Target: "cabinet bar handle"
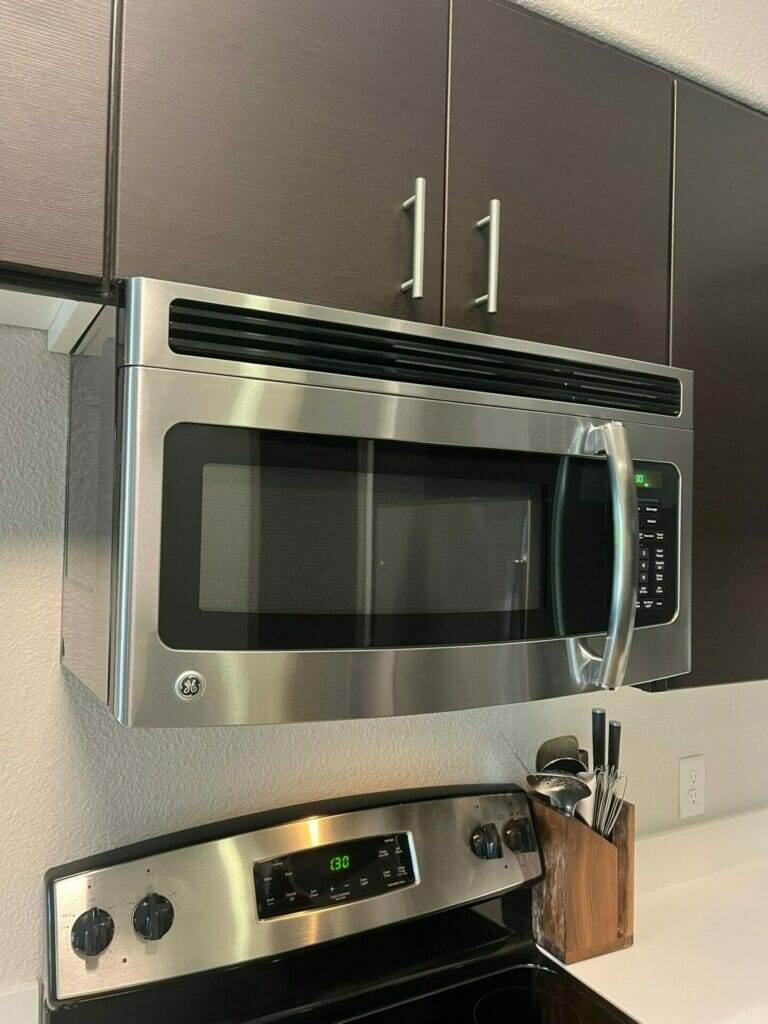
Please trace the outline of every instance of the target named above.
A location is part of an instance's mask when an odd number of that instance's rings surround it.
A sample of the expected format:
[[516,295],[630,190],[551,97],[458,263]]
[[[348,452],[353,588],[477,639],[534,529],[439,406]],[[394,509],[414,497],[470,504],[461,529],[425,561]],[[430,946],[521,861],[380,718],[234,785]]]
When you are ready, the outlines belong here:
[[424,259],[425,237],[426,193],[426,183],[425,178],[419,177],[415,179],[414,194],[402,203],[402,208],[407,211],[413,206],[414,214],[412,256],[412,270],[413,276],[401,285],[401,292],[410,291],[412,299],[422,299],[424,294]]
[[486,305],[488,314],[497,313],[498,303],[499,242],[500,238],[500,200],[492,199],[489,205],[489,214],[477,221],[476,228],[481,229],[488,227],[489,231],[488,244],[488,276],[487,293],[473,300],[476,307]]

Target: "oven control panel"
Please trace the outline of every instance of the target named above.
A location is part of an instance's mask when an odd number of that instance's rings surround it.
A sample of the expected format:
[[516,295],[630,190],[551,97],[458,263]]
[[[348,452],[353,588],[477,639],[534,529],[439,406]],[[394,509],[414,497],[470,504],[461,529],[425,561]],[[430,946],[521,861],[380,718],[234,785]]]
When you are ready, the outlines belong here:
[[542,864],[525,794],[516,789],[394,803],[325,815],[315,815],[181,846],[170,836],[167,849],[140,857],[135,850],[115,851],[113,864],[106,857],[52,871],[47,876],[49,973],[48,1001],[57,1004],[267,957],[499,895],[541,876]]
[[416,879],[411,851],[411,838],[406,832],[367,838],[305,850],[256,864],[254,868],[258,915],[264,919],[351,902],[379,895],[415,883]]
[[639,553],[638,586],[636,609],[636,626],[666,623],[673,618],[677,609],[677,501],[679,478],[675,468],[665,464],[636,463],[635,480],[638,496],[638,533]]

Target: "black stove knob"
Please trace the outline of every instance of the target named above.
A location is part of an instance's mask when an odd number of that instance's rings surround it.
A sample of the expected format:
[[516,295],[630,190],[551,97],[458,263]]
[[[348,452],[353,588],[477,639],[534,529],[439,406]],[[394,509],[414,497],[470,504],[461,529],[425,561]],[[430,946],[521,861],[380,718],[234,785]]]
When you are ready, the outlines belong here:
[[108,912],[98,907],[92,907],[80,915],[75,922],[71,931],[71,943],[74,950],[81,955],[87,957],[94,957],[103,952],[110,944],[114,935],[114,921]]
[[501,838],[497,826],[493,823],[485,823],[476,827],[470,838],[470,845],[474,854],[483,859],[495,859],[503,857]]
[[504,840],[507,847],[515,854],[523,854],[536,851],[537,847],[535,835],[530,820],[526,817],[510,819],[504,827]]
[[170,900],[161,894],[150,893],[136,906],[133,917],[134,928],[138,935],[149,941],[156,941],[165,936],[172,926],[174,918],[174,909]]

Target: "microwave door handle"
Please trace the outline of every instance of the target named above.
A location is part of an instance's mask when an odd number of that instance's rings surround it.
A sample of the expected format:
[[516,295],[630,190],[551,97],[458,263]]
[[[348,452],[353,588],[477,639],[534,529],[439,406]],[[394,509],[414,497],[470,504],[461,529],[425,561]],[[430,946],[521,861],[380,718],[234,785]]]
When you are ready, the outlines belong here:
[[584,445],[585,454],[605,454],[607,459],[613,520],[614,554],[610,609],[607,638],[602,658],[592,662],[593,684],[606,689],[615,689],[623,684],[631,651],[636,607],[639,560],[637,498],[630,447],[627,430],[621,422],[612,421],[589,428]]

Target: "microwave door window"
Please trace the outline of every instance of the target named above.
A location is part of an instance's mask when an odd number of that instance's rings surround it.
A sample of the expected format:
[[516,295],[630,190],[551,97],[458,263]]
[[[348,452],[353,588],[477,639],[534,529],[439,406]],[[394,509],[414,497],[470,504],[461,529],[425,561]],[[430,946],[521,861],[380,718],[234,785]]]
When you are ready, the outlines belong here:
[[362,555],[357,549],[361,516],[359,442],[355,440],[179,423],[165,436],[164,481],[159,622],[161,639],[172,648],[214,650],[309,649],[358,645],[362,619],[357,573]]
[[203,469],[199,604],[203,611],[275,615],[347,615],[356,612],[355,570],[357,554],[354,544],[358,519],[356,475],[350,471],[288,466],[207,464]]
[[376,477],[374,506],[373,625],[376,645],[396,646],[420,643],[469,643],[520,639],[526,636],[529,614],[542,614],[541,571],[544,553],[542,488],[538,485],[524,485],[501,478],[382,472]]
[[567,459],[557,456],[179,423],[165,435],[159,624],[160,639],[172,648],[194,650],[298,650],[503,643],[604,631],[606,625],[610,560],[610,517],[604,460]]

